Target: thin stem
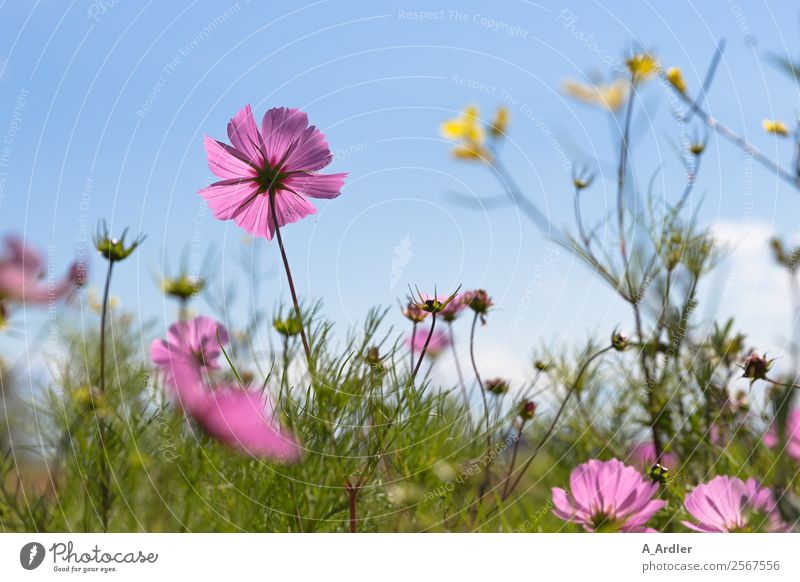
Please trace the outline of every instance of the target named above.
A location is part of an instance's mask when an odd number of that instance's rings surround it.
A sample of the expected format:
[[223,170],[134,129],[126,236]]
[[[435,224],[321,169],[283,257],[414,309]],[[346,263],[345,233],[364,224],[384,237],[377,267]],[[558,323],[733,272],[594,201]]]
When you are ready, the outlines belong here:
[[[436,317],[436,313],[434,312],[431,319],[431,326],[427,337],[417,363],[413,370],[412,375],[409,382],[410,385],[413,385],[420,368],[425,355],[429,346],[433,333],[435,327]],[[413,341],[412,343],[412,359],[413,357]]]
[[470,340],[470,357],[473,370],[478,383],[479,388],[482,398],[484,409],[484,414],[487,436],[487,447],[486,451],[488,455],[491,446],[491,441],[490,420],[488,403],[483,383],[476,364],[474,349],[474,341],[476,326],[479,315],[476,311],[475,313],[471,327]]
[[510,463],[508,472],[504,480],[504,486],[502,494],[503,499],[506,497],[509,487],[512,474],[516,463],[520,441],[521,441],[526,421],[526,418],[521,418],[521,421],[516,440],[515,441],[512,454],[512,458]]
[[625,178],[627,172],[629,149],[629,140],[632,117],[633,106],[635,95],[635,74],[631,80],[631,94],[629,98],[626,110],[623,134],[622,139],[618,172],[618,181],[617,204],[620,252],[623,260],[623,273],[628,286],[628,292],[633,297],[633,291],[628,266],[628,258],[624,224],[625,208],[624,200]]
[[410,353],[410,366],[409,370],[413,373],[414,367],[414,349],[416,338],[417,326],[418,324],[415,320],[412,325],[411,344],[409,349]]
[[[103,463],[100,487],[101,491],[101,516],[103,531],[107,532],[111,502],[110,487],[110,470],[106,448],[106,438],[107,434],[105,421],[100,417],[99,422],[101,444],[103,451],[102,459]],[[109,264],[106,277],[103,296],[100,327],[100,371],[99,386],[100,394],[104,396],[106,391],[105,376],[105,335],[110,287],[114,261],[109,258]]]
[[305,324],[302,318],[301,311],[294,284],[288,260],[282,238],[275,208],[275,193],[270,191],[269,196],[270,209],[273,221],[274,230],[277,238],[283,262],[292,299],[297,317],[300,323],[300,333],[310,373],[314,371],[310,347],[305,332]]
[[349,513],[349,519],[350,533],[358,533],[357,501],[357,497],[360,487],[352,485],[348,482],[346,489],[348,495]]
[[505,501],[517,486],[532,463],[544,445],[549,439],[562,415],[568,401],[579,385],[585,372],[593,361],[603,354],[613,349],[613,346],[608,346],[587,358],[569,389],[558,410],[553,420],[540,441],[526,461],[520,468],[519,474],[512,484],[501,497],[501,501]]
[[453,331],[452,321],[447,321],[452,353],[457,374],[462,391],[465,406],[468,411],[469,408],[469,399],[466,386],[460,364],[455,343],[455,337]]
[[774,172],[782,179],[791,184],[796,188],[800,188],[800,177],[785,169],[776,162],[769,158],[757,148],[745,139],[710,115],[695,101],[687,95],[675,89],[675,93],[689,106],[691,111],[702,118],[706,125],[718,133],[724,138],[738,147],[746,153],[750,155],[758,162]]

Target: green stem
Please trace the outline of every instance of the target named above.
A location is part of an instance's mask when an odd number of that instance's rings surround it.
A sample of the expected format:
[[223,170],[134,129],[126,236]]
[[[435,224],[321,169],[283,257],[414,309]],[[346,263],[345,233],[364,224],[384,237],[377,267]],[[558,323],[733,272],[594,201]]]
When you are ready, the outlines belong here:
[[300,333],[307,360],[309,371],[313,374],[314,369],[310,347],[304,330],[305,324],[302,318],[301,311],[294,284],[280,229],[277,218],[275,206],[275,192],[269,192],[269,200],[274,229],[280,250],[284,267],[287,277],[289,287],[296,314],[300,323]]
[[613,346],[608,346],[587,358],[578,373],[562,402],[553,420],[537,446],[520,469],[519,474],[511,485],[501,497],[501,501],[505,501],[518,485],[527,470],[533,462],[541,449],[548,440],[554,431],[557,424],[564,411],[568,401],[579,385],[586,371],[594,360],[603,354],[613,349]]
[[[431,326],[429,332],[422,350],[418,361],[413,371],[409,384],[412,386],[418,373],[432,337],[435,326],[436,318],[436,314],[435,312],[431,314]],[[413,340],[412,342],[412,358],[413,356]]]
[[455,337],[453,331],[453,326],[451,321],[448,321],[448,326],[450,341],[454,362],[462,392],[465,406],[467,411],[469,410],[469,399],[466,386],[460,364],[455,343]]
[[[103,531],[108,532],[108,526],[111,502],[110,485],[110,470],[106,444],[107,437],[106,422],[102,419],[98,419],[100,431],[100,441],[103,448],[102,461],[102,470],[100,486],[101,498],[101,516]],[[109,264],[106,277],[103,296],[100,327],[100,368],[99,389],[102,396],[106,395],[105,372],[105,335],[111,278],[113,270],[114,261],[109,259]]]

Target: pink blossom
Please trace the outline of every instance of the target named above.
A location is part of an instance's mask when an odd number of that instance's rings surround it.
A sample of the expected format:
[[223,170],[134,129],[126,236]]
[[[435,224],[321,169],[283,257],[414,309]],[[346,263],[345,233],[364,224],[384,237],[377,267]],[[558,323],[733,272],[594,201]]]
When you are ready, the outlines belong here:
[[[430,340],[426,353],[427,356],[434,357],[440,355],[442,351],[450,345],[450,338],[446,330],[439,328],[435,328]],[[414,353],[421,353],[425,345],[429,331],[423,328],[418,328],[416,332],[413,336],[409,336],[406,340],[406,345],[410,347]]]
[[790,530],[781,519],[777,511],[775,499],[771,491],[752,478],[745,482],[738,478],[726,476],[717,476],[707,483],[698,486],[685,497],[684,504],[686,510],[698,523],[686,521],[681,522],[687,527],[698,532],[748,532],[763,529],[772,532],[782,532]]
[[[800,461],[800,409],[795,409],[788,416],[785,430],[786,446],[786,451],[789,456],[794,459]],[[771,448],[778,446],[779,442],[779,438],[777,428],[774,423],[769,430],[764,436],[764,441],[765,445]]]
[[570,475],[570,492],[560,488],[552,488],[554,515],[565,521],[579,524],[588,532],[651,532],[656,531],[646,526],[646,522],[666,504],[664,500],[653,499],[658,489],[658,484],[646,479],[634,468],[625,465],[616,458],[605,462],[593,459],[576,467]]
[[206,136],[205,145],[210,170],[222,179],[199,192],[207,202],[215,217],[221,220],[234,220],[236,224],[255,236],[272,239],[274,224],[268,195],[274,194],[277,221],[280,226],[297,221],[317,211],[308,198],[332,199],[338,196],[347,174],[320,174],[319,171],[330,164],[332,156],[324,136],[315,126],[309,126],[307,115],[298,109],[272,108],[264,116],[260,130],[256,125],[251,108],[248,104],[228,123],[228,135],[232,146]]
[[47,304],[65,298],[77,287],[84,283],[86,275],[85,266],[74,263],[70,266],[67,276],[56,281],[46,279],[47,274],[43,259],[38,251],[27,245],[20,239],[14,236],[8,236],[5,240],[5,251],[0,256],[0,300],[5,299],[22,303],[39,304]]
[[221,352],[220,343],[227,343],[228,335],[224,327],[207,317],[199,317],[189,321],[179,322],[170,327],[167,340],[155,340],[151,347],[151,360],[167,377],[167,384],[181,407],[191,417],[211,436],[234,448],[252,455],[284,461],[293,461],[300,458],[301,450],[292,435],[281,427],[274,416],[269,398],[261,391],[226,385],[208,388],[205,381],[208,371],[219,367],[217,360]]
[[[652,441],[645,441],[634,446],[631,450],[628,457],[634,466],[643,472],[647,473],[657,462],[655,451],[655,447]],[[660,464],[670,469],[674,469],[678,467],[679,463],[677,456],[673,453],[667,452],[662,455],[659,465]]]
[[[440,315],[446,321],[450,322],[455,320],[468,306],[464,300],[465,294],[463,293],[452,299],[442,311]],[[444,297],[439,299],[444,302],[448,297]]]

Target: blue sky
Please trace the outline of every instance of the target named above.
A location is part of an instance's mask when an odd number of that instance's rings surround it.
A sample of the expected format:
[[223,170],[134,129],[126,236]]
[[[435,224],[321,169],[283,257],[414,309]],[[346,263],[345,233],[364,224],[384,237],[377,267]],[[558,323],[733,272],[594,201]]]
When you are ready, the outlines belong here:
[[[167,259],[174,266],[183,251],[198,261],[211,246],[219,249],[215,283],[239,287],[242,313],[251,288],[239,270],[240,257],[259,261],[249,272],[260,278],[259,301],[268,306],[288,296],[275,245],[261,240],[247,246],[235,224],[216,221],[195,192],[210,181],[201,136],[225,137],[226,120],[248,102],[260,117],[269,106],[302,107],[327,136],[336,157],[331,170],[351,173],[341,198],[319,204],[317,216],[285,228],[284,235],[301,296],[325,300],[325,313],[343,328],[363,319],[369,305],[395,305],[410,284],[423,288],[486,287],[499,305],[484,333],[483,361],[493,372],[517,375],[534,349],[607,333],[630,322],[628,313],[603,284],[563,249],[557,249],[514,208],[480,211],[455,205],[446,193],[456,191],[478,196],[497,194],[497,185],[485,169],[453,160],[436,128],[469,102],[488,114],[505,99],[511,106],[511,125],[503,159],[525,191],[559,227],[573,228],[569,162],[589,163],[603,172],[587,195],[587,211],[600,218],[614,199],[615,123],[602,112],[564,97],[559,88],[564,78],[610,77],[609,59],[619,59],[637,42],[654,50],[664,64],[682,66],[690,87],[697,89],[719,38],[729,42],[707,105],[713,114],[785,164],[791,161],[791,146],[761,133],[762,118],[797,118],[798,87],[766,61],[765,54],[800,55],[797,5],[725,2],[566,2],[548,5],[512,0],[505,2],[214,2],[46,1],[2,2],[0,25],[0,127],[6,147],[0,194],[1,231],[19,233],[41,246],[55,245],[54,258],[65,267],[102,218],[117,232],[126,227],[149,235],[139,254],[118,271],[113,288],[123,305],[164,328],[174,316],[174,305],[163,300],[153,278]],[[712,136],[696,192],[704,197],[699,217],[735,248],[705,291],[701,314],[737,315],[760,348],[779,346],[790,325],[786,282],[770,263],[765,240],[774,232],[792,238],[798,229],[799,194],[758,166],[749,167],[740,151]],[[680,138],[662,87],[645,86],[635,126],[635,163],[640,184],[661,167],[658,189],[668,200],[676,200],[684,179],[668,141]],[[102,263],[95,258],[92,285],[100,286]]]

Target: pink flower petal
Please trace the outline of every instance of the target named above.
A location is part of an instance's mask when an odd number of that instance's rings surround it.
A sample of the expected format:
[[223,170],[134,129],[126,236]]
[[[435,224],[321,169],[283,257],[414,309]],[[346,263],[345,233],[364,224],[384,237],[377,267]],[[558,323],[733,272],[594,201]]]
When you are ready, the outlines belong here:
[[290,171],[317,171],[329,165],[332,160],[332,156],[327,142],[324,136],[315,126],[311,126],[304,131],[302,137],[297,141],[296,146],[291,149],[291,152],[286,161],[286,168]]
[[297,193],[314,198],[329,199],[338,197],[347,176],[346,172],[335,174],[301,174],[292,176],[287,180],[286,185]]
[[290,148],[297,145],[304,137],[308,124],[308,118],[305,113],[297,109],[291,109],[283,107],[267,110],[262,121],[262,138],[267,159],[270,165],[274,166],[285,159]]
[[248,104],[237,113],[235,117],[231,119],[227,127],[228,135],[232,145],[240,152],[246,155],[253,164],[260,166],[266,157],[262,154],[262,140],[257,127],[250,105]]
[[251,455],[266,457],[284,461],[294,461],[300,458],[301,450],[291,435],[275,427],[267,411],[268,403],[257,391],[232,388],[214,390],[203,409],[195,413],[195,417],[199,423],[210,435],[227,444]]
[[208,160],[209,169],[216,175],[224,179],[251,179],[257,177],[257,171],[249,161],[246,155],[232,147],[206,136],[204,142]]
[[199,191],[200,195],[207,201],[208,205],[215,217],[221,220],[230,220],[243,207],[259,195],[257,184],[251,180],[231,179],[217,182]]

